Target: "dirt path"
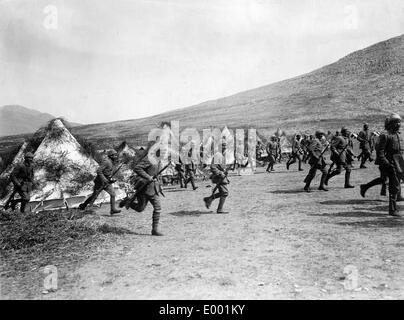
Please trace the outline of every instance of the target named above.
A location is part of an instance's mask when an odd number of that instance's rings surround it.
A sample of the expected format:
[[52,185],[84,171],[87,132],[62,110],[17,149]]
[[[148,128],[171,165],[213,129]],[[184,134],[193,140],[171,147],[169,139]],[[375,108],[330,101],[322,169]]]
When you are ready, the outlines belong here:
[[[86,262],[72,267],[72,274],[63,274],[65,267],[59,272],[60,282],[58,291],[47,295],[38,294],[31,297],[42,299],[296,299],[350,299],[354,298],[389,299],[404,298],[404,272],[403,239],[404,218],[392,218],[387,215],[387,198],[378,196],[380,188],[376,187],[370,190],[366,199],[360,198],[358,186],[354,189],[343,189],[343,174],[330,181],[330,193],[315,191],[309,194],[302,192],[303,180],[308,168],[303,172],[297,172],[295,167],[288,173],[283,164],[275,166],[276,172],[267,175],[261,167],[255,176],[231,177],[230,196],[225,207],[232,212],[228,215],[218,215],[205,209],[202,200],[211,190],[206,181],[199,183],[200,188],[196,191],[168,188],[163,203],[162,229],[164,237],[150,237],[151,219],[151,208],[142,213],[127,210],[115,217],[108,217],[107,207],[98,210],[97,215],[111,225],[126,228],[128,233],[121,235],[112,235],[107,243],[91,254]],[[358,287],[354,290],[346,290],[343,269],[349,265],[355,266],[358,271]],[[369,181],[377,175],[377,171],[373,168],[362,170],[355,170],[352,175],[354,185]],[[317,186],[319,177],[315,178],[313,186]]]

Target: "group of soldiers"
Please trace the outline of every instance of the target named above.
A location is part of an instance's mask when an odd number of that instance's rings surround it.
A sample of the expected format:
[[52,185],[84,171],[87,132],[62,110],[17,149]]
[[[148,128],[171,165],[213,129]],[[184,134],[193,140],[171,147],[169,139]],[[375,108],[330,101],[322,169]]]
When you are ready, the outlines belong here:
[[[302,163],[306,162],[311,166],[305,180],[304,191],[311,192],[310,186],[318,170],[322,173],[318,190],[327,191],[329,180],[345,171],[344,188],[354,188],[350,181],[352,166],[354,159],[352,134],[345,126],[340,131],[333,135],[329,132],[316,131],[314,136],[296,135],[292,143],[292,151],[286,164],[287,171],[293,163],[298,162],[298,170],[303,172]],[[376,151],[375,164],[379,166],[379,176],[368,183],[360,185],[360,193],[363,198],[368,189],[377,185],[381,185],[381,194],[386,195],[387,185],[389,193],[389,214],[393,216],[400,216],[397,206],[397,201],[403,201],[400,184],[404,179],[404,142],[402,133],[400,132],[401,118],[398,114],[393,114],[385,119],[385,132],[380,134],[376,142],[366,123],[361,132],[356,137],[360,144],[361,153],[358,157],[361,161],[360,168],[365,168],[366,161],[373,161],[371,152]],[[135,164],[132,169],[136,175],[131,181],[134,193],[121,201],[119,207],[142,212],[150,201],[153,208],[151,235],[160,236],[159,223],[161,211],[161,202],[162,188],[159,177],[163,170],[160,163],[151,162],[147,154],[152,142],[139,158],[133,160]],[[114,215],[121,212],[117,207],[115,190],[112,185],[117,181],[113,178],[119,170],[119,156],[115,150],[110,150],[98,168],[95,180],[93,193],[79,207],[80,211],[92,206],[99,195],[103,190],[110,195],[110,214]],[[25,212],[26,206],[29,201],[34,181],[33,161],[34,155],[29,152],[25,154],[24,162],[16,166],[11,174],[10,179],[14,186],[13,193],[5,205],[5,209],[11,208],[15,211],[16,204],[20,202],[20,211]],[[215,199],[220,199],[216,212],[220,214],[228,213],[223,208],[229,193],[228,188],[229,180],[227,176],[229,165],[225,163],[226,145],[223,143],[221,152],[215,155],[215,160],[209,167],[211,179],[214,185],[211,195],[203,198],[205,206],[209,209]],[[195,183],[195,174],[196,164],[192,162],[185,164],[178,162],[176,167],[181,188],[186,188],[189,182],[194,190],[198,189]],[[270,172],[274,170],[274,165],[279,158],[279,142],[277,137],[273,136],[266,146],[268,165],[266,171]],[[324,154],[329,148],[331,153],[330,159],[332,163],[328,166]],[[13,199],[16,194],[20,195],[18,199]]]
[[[316,131],[314,136],[300,135],[295,136],[292,143],[292,151],[286,164],[287,171],[293,163],[298,162],[298,170],[303,172],[302,163],[307,161],[310,166],[309,172],[304,180],[304,191],[311,192],[310,186],[318,170],[322,173],[318,190],[328,191],[327,186],[331,179],[345,171],[344,188],[354,188],[350,181],[354,158],[353,145],[353,138],[358,139],[361,152],[356,158],[360,160],[360,168],[365,169],[367,161],[373,162],[372,151],[376,150],[376,157],[375,164],[379,166],[380,176],[366,184],[360,184],[360,193],[363,198],[368,189],[376,185],[382,185],[381,195],[386,195],[387,184],[389,191],[389,214],[393,216],[400,216],[397,207],[397,201],[403,201],[401,194],[401,181],[404,181],[404,162],[403,158],[404,146],[403,136],[400,131],[401,117],[397,114],[393,114],[385,119],[385,132],[381,134],[370,133],[368,124],[364,124],[363,129],[357,136],[344,127],[334,135],[329,131],[326,135],[323,131]],[[278,147],[272,138],[267,144],[268,162],[267,171],[273,170],[274,160]],[[324,154],[329,148],[331,163],[328,167]]]

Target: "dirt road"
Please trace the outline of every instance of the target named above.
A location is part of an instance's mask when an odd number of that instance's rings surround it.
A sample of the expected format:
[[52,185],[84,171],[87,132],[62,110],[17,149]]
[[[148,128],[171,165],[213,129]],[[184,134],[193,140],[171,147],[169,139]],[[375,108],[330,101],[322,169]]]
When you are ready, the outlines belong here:
[[[166,197],[163,201],[162,229],[164,237],[151,237],[151,208],[142,213],[126,210],[114,217],[109,217],[106,206],[97,211],[97,217],[110,225],[125,228],[126,233],[119,235],[110,235],[108,241],[75,265],[59,266],[59,286],[56,292],[44,295],[39,291],[30,294],[29,298],[40,299],[358,299],[362,298],[379,299],[404,299],[404,218],[393,218],[387,215],[387,198],[379,196],[380,188],[376,187],[370,190],[366,198],[360,198],[358,184],[376,178],[378,171],[374,168],[353,171],[352,178],[355,189],[343,189],[343,174],[330,181],[330,192],[317,191],[319,176],[314,181],[312,193],[302,192],[303,181],[309,167],[303,172],[297,172],[296,167],[287,172],[283,163],[275,166],[275,172],[268,174],[261,167],[254,176],[231,176],[230,195],[225,206],[231,213],[227,215],[218,215],[205,209],[202,198],[211,192],[208,181],[200,182],[198,191],[168,187],[165,192]],[[5,298],[28,297],[12,290],[3,294]],[[7,287],[13,287],[11,282],[21,282],[25,279],[7,279]]]

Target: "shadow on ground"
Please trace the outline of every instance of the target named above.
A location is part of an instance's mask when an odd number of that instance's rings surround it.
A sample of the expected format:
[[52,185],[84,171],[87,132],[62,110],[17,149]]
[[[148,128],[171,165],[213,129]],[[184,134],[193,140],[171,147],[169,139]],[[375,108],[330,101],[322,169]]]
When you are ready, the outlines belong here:
[[399,218],[388,216],[386,213],[385,217],[379,219],[362,221],[350,222],[342,222],[336,223],[343,226],[347,226],[365,228],[399,228],[404,227],[404,218]]
[[215,212],[211,211],[205,211],[195,210],[191,211],[183,210],[184,211],[180,211],[168,213],[171,215],[180,217],[187,216],[199,216],[205,214],[212,214]]
[[345,212],[336,212],[332,213],[316,214],[307,214],[310,216],[330,217],[336,217],[334,218],[345,217],[353,218],[372,217],[386,217],[386,213],[378,213],[363,211],[349,211]]
[[384,202],[383,200],[375,199],[349,199],[347,200],[341,199],[337,200],[330,200],[319,202],[320,204],[329,205],[348,205],[367,204],[372,204],[377,203]]

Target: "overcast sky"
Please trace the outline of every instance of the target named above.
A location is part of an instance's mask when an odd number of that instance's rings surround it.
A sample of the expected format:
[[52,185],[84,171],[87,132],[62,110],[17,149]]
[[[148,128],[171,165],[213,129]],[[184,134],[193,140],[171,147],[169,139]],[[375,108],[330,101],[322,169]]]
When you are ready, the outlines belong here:
[[183,0],[68,0],[63,1],[51,0],[0,0],[0,105],[17,104],[82,123],[90,123],[139,118],[225,96],[302,74],[335,61],[351,52],[404,33],[404,0]]

